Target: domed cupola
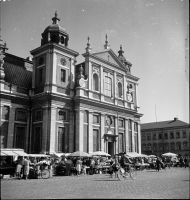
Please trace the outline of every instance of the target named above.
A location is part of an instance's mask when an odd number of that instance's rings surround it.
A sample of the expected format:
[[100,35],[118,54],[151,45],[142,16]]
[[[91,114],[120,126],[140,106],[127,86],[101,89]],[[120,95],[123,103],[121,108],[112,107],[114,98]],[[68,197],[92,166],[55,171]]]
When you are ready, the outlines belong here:
[[42,46],[48,43],[56,43],[62,45],[66,47],[68,46],[69,35],[66,33],[65,29],[60,26],[58,22],[59,21],[61,20],[58,17],[57,11],[55,11],[55,15],[52,19],[53,23],[45,29],[43,33],[42,32],[41,46]]

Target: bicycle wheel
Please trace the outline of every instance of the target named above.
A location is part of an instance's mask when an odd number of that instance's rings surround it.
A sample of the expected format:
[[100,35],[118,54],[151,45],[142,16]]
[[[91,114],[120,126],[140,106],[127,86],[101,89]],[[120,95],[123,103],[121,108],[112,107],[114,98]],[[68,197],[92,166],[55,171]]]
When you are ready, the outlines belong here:
[[137,173],[136,169],[135,168],[131,168],[130,171],[130,176],[132,179],[136,179]]
[[120,168],[117,173],[118,176],[117,176],[120,181],[124,180],[129,176],[128,172],[127,172],[122,168]]
[[50,171],[46,169],[44,169],[41,173],[42,178],[45,179],[49,178],[50,176]]

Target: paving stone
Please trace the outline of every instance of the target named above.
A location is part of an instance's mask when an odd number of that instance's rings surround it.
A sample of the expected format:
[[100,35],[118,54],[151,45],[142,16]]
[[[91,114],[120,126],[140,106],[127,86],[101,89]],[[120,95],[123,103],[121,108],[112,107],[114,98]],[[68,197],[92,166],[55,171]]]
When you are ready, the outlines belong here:
[[173,168],[175,167],[157,172],[154,170],[148,170],[138,171],[136,181],[129,178],[127,180],[121,181],[114,177],[110,179],[108,174],[100,174],[81,176],[80,177],[74,176],[55,176],[51,178],[47,179],[15,180],[1,180],[1,198],[4,199],[71,199],[101,198],[122,199],[148,199],[189,199],[189,180],[190,182],[189,173],[189,168]]

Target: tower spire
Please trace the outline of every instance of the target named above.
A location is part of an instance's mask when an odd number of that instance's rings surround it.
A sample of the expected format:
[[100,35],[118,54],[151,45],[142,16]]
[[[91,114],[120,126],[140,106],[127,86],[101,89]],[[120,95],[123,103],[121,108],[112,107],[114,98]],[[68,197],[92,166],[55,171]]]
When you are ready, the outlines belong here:
[[55,12],[55,16],[52,18],[53,24],[58,24],[58,21],[60,21],[60,18],[58,18],[57,9]]

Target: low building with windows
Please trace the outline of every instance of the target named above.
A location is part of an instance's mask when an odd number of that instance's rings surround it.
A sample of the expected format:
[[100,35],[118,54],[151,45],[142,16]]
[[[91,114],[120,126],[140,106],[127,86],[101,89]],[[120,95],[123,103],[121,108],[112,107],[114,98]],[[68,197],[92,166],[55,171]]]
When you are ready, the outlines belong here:
[[174,120],[157,122],[149,123],[145,123],[141,124],[141,135],[142,153],[148,155],[153,154],[159,156],[164,153],[171,152],[179,155],[180,156],[190,156],[189,151],[190,153],[190,139],[189,128],[189,124],[182,121],[178,120],[178,118],[174,118]]
[[139,112],[138,95],[138,78],[132,75],[131,71],[132,65],[123,55],[124,51],[120,48],[118,56],[114,53],[108,44],[107,35],[103,51],[97,52],[93,52],[90,46],[90,41],[89,37],[84,57],[84,61],[76,66],[76,57],[80,54],[69,48],[69,34],[59,24],[59,19],[56,12],[52,19],[53,23],[45,29],[42,34],[41,45],[35,49],[31,51],[33,58],[24,59],[8,53],[6,45],[1,44],[0,82],[1,92],[1,148],[21,148],[30,153],[66,153],[79,150],[87,152],[91,152],[101,150],[113,155],[116,153],[123,151],[141,152],[140,118],[143,115]]

